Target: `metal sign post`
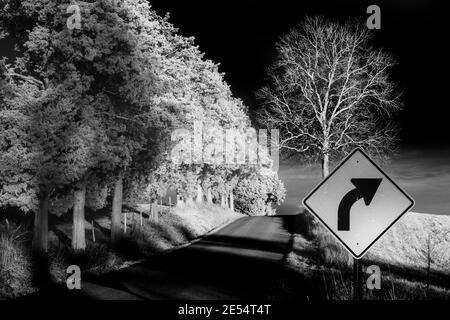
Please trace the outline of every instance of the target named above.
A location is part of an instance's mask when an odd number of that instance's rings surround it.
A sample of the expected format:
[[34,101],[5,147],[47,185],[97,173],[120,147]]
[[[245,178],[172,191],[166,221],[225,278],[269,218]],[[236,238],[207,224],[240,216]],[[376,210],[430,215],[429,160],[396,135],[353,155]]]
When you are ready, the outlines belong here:
[[362,300],[363,284],[362,263],[361,259],[355,259],[354,257],[353,262],[353,270],[354,274],[353,279],[353,300],[360,301]]

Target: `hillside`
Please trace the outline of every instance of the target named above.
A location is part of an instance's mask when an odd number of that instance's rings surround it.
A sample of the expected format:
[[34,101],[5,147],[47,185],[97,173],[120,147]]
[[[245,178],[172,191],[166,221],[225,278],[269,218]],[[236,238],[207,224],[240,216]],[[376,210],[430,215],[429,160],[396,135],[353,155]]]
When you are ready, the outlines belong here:
[[427,268],[428,260],[428,251],[430,251],[431,262],[431,271],[450,274],[450,216],[415,213],[410,212],[400,219],[370,250],[366,257],[371,260],[420,269]]

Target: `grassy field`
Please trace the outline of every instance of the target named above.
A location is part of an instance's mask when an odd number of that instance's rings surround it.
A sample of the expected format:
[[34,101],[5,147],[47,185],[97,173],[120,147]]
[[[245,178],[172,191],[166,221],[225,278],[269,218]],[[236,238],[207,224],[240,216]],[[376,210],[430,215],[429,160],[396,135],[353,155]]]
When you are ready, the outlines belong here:
[[413,213],[408,213],[381,238],[367,254],[368,259],[378,263],[390,263],[401,266],[406,268],[425,269],[429,266],[432,273],[438,273],[450,275],[450,216]]
[[[363,273],[369,265],[378,265],[381,270],[381,289],[367,290],[364,280],[364,299],[375,300],[403,300],[450,299],[449,249],[448,226],[448,216],[434,216],[415,214],[408,214],[405,218],[400,220],[398,224],[384,236],[376,246],[363,259]],[[353,259],[347,252],[320,224],[315,221],[309,213],[304,212],[298,216],[296,231],[293,240],[293,247],[285,262],[286,273],[282,285],[285,289],[281,296],[285,298],[310,299],[345,300],[352,299]],[[363,279],[368,279],[369,275],[365,274]],[[304,288],[301,292],[297,288]]]
[[194,204],[181,208],[160,207],[153,215],[148,215],[142,206],[137,206],[124,211],[122,222],[122,228],[124,223],[125,211],[127,216],[127,228],[122,241],[112,249],[109,245],[109,239],[110,221],[107,210],[90,215],[86,227],[87,249],[82,252],[75,252],[70,248],[71,222],[63,219],[51,225],[49,251],[47,255],[33,255],[31,251],[31,233],[29,228],[17,225],[6,220],[0,222],[0,298],[15,298],[32,293],[55,282],[64,282],[66,278],[66,268],[71,265],[78,265],[83,272],[99,274],[125,267],[153,254],[160,254],[192,242],[215,229],[242,216],[232,211],[223,209],[214,205],[203,205]]

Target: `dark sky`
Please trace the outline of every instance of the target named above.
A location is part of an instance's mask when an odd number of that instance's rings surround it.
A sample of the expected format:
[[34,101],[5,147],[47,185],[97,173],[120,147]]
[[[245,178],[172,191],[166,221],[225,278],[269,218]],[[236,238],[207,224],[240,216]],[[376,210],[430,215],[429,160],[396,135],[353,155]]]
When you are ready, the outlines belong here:
[[446,97],[449,91],[447,78],[448,72],[448,52],[446,48],[448,41],[448,28],[444,29],[449,18],[440,1],[410,0],[383,1],[347,0],[333,1],[329,0],[293,1],[283,0],[267,1],[245,0],[210,1],[204,0],[151,0],[152,7],[161,15],[170,12],[171,20],[180,30],[183,35],[195,36],[200,47],[207,57],[221,64],[221,69],[236,96],[242,98],[250,108],[254,109],[258,107],[253,94],[264,82],[265,69],[274,58],[274,44],[279,37],[293,27],[307,14],[321,14],[333,19],[345,19],[349,17],[367,18],[366,10],[369,5],[376,4],[381,8],[382,29],[376,32],[375,44],[384,48],[395,56],[399,63],[394,75],[404,92],[405,109],[399,117],[404,144],[413,145],[434,144],[441,147],[443,143],[450,145],[449,117],[450,113]]
[[[305,15],[321,14],[332,19],[345,19],[349,17],[367,18],[366,10],[369,5],[376,4],[381,8],[382,29],[376,31],[375,44],[384,48],[395,56],[399,63],[394,76],[404,91],[405,109],[398,118],[402,131],[402,137],[405,145],[435,145],[441,148],[443,143],[450,147],[450,109],[447,102],[448,89],[448,28],[446,24],[449,19],[449,13],[443,7],[443,1],[433,0],[394,0],[387,1],[341,0],[337,1],[325,0],[276,0],[272,1],[240,0],[149,0],[153,7],[161,15],[170,13],[172,21],[184,36],[195,36],[197,43],[206,56],[221,65],[220,70],[226,74],[226,78],[236,96],[240,97],[253,111],[259,107],[253,93],[264,83],[266,67],[274,60],[274,45],[279,37],[297,24]],[[12,45],[3,39],[0,43],[0,55],[8,54]]]

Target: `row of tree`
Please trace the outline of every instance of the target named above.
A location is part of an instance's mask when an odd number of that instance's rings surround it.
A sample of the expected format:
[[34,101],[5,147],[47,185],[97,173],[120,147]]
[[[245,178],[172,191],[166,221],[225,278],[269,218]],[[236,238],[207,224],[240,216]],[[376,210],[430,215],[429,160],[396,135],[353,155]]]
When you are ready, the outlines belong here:
[[[241,179],[265,179],[272,181],[277,176],[265,174],[261,164],[251,168],[201,165],[174,166],[167,158],[170,148],[170,133],[174,128],[191,126],[196,121],[227,128],[242,129],[250,125],[244,104],[233,97],[216,64],[204,58],[193,39],[181,36],[176,28],[165,18],[158,16],[145,0],[98,0],[79,3],[81,22],[80,28],[67,28],[67,5],[55,0],[0,0],[1,34],[14,40],[16,46],[13,60],[0,60],[0,169],[0,207],[12,206],[35,215],[33,238],[33,249],[47,251],[48,219],[49,212],[58,215],[73,212],[72,248],[84,249],[86,245],[84,224],[86,207],[96,210],[106,206],[111,197],[111,241],[115,242],[121,237],[121,214],[124,197],[136,194],[136,190],[149,190],[148,195],[158,195],[167,187],[174,187],[190,196],[201,186],[217,195],[228,191]],[[282,186],[273,183],[265,189],[267,195],[273,187],[280,190],[278,200],[283,198]]]

